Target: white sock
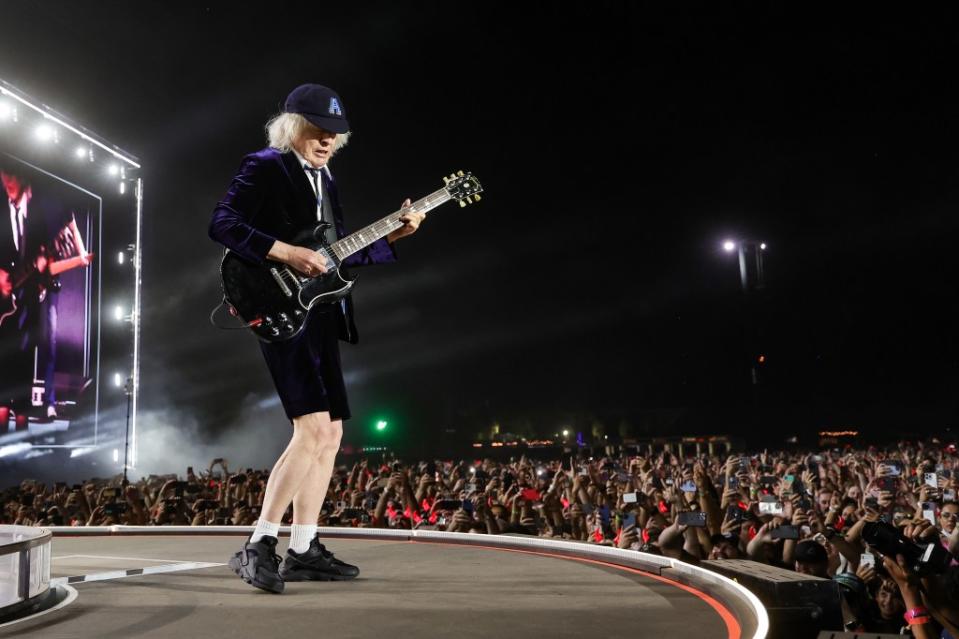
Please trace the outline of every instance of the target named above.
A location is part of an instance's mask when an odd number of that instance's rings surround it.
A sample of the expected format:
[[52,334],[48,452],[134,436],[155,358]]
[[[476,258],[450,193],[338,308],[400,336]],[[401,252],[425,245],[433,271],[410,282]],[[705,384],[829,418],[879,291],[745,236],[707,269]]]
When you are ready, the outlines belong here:
[[306,552],[309,548],[310,543],[315,535],[317,528],[317,524],[292,524],[291,528],[290,549],[299,554]]
[[250,543],[255,543],[265,536],[279,537],[278,535],[280,524],[266,521],[263,518],[258,519],[256,527],[250,538]]

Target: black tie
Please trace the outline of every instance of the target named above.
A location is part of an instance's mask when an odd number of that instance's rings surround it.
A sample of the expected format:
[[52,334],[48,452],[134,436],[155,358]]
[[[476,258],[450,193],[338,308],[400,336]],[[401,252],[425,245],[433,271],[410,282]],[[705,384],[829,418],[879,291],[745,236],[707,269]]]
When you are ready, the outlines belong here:
[[14,217],[16,225],[15,231],[19,258],[22,261],[26,253],[24,243],[24,238],[22,222],[20,216],[20,212],[18,204],[11,201],[11,203],[14,209]]
[[[328,189],[324,189],[322,198],[320,201],[320,212],[319,219],[331,225],[326,231],[325,236],[327,243],[332,244],[337,240],[335,227]],[[319,180],[319,176],[321,169],[315,168],[307,165],[303,168],[310,174],[313,181],[314,189],[319,200],[321,192]]]

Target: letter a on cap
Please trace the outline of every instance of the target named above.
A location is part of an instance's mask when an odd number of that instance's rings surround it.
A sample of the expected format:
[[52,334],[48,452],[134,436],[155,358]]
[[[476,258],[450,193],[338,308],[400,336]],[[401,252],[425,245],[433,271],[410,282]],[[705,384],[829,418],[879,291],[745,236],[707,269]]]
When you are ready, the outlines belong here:
[[334,115],[342,115],[342,113],[338,102],[335,97],[331,97],[329,107],[329,114]]

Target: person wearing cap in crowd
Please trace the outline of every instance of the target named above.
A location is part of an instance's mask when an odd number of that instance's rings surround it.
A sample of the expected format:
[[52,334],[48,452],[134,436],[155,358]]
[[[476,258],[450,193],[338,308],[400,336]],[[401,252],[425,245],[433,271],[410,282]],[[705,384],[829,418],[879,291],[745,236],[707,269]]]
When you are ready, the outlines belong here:
[[712,535],[711,539],[712,549],[710,550],[709,559],[713,560],[720,559],[733,559],[742,558],[743,554],[740,550],[740,540],[739,536],[731,532],[725,532]]
[[[359,569],[335,558],[318,539],[316,526],[340,444],[343,420],[350,418],[337,341],[358,342],[351,300],[347,296],[339,304],[311,310],[304,330],[292,340],[259,343],[285,412],[294,427],[290,443],[271,471],[260,516],[254,533],[228,563],[245,582],[270,592],[282,592],[286,581],[351,579],[357,576]],[[209,228],[210,237],[251,263],[281,262],[310,278],[326,272],[328,264],[319,252],[292,244],[295,235],[321,221],[329,223],[326,240],[331,242],[345,235],[343,216],[329,161],[347,143],[350,133],[344,103],[336,92],[319,84],[304,84],[294,89],[287,98],[282,112],[267,123],[268,147],[245,157],[224,198],[215,206]],[[425,214],[410,212],[399,218],[405,225],[342,261],[344,267],[395,262],[394,242],[416,231]],[[279,524],[292,501],[293,517],[290,546],[284,559],[275,554]]]
[[802,574],[806,574],[828,579],[830,578],[828,570],[828,555],[826,550],[819,542],[812,540],[803,540],[796,545],[794,557],[795,565],[795,571]]

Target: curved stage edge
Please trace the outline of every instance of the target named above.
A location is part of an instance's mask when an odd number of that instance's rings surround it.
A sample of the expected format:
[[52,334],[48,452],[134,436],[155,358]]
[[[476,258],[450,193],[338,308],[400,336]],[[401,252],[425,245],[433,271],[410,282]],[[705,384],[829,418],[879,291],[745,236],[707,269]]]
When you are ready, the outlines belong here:
[[[437,551],[446,552],[448,561],[461,561],[463,553],[469,553],[469,561],[476,565],[503,560],[476,556],[476,551],[496,551],[512,554],[516,562],[541,558],[561,559],[628,576],[638,583],[648,583],[680,591],[687,601],[699,601],[713,610],[717,632],[725,623],[725,633],[718,634],[733,639],[762,639],[769,633],[769,621],[765,608],[755,595],[731,579],[705,569],[661,556],[583,543],[517,536],[358,528],[319,528],[323,540],[360,540],[386,542],[405,542],[430,546],[429,556],[435,559]],[[111,543],[143,543],[143,536],[163,537],[224,538],[229,549],[236,545],[229,537],[246,536],[252,532],[252,527],[222,526],[191,527],[187,526],[112,526],[108,527],[49,527],[54,536],[54,554],[57,550],[57,540],[82,542],[82,538],[97,537],[96,551],[111,554]],[[220,550],[205,559],[221,562],[227,557]],[[222,563],[197,564],[199,568],[217,566],[216,570],[223,571]],[[591,618],[588,627],[598,631],[597,619]],[[701,629],[686,628],[696,636],[701,636]],[[632,632],[642,627],[642,620],[638,618]],[[61,609],[57,613],[69,617],[69,608]],[[289,534],[289,527],[282,527],[281,534]],[[151,573],[131,571],[139,576]],[[342,554],[347,560],[356,555]],[[78,585],[71,576],[69,584]],[[395,550],[387,556],[395,558]],[[61,578],[62,585],[66,585],[66,578]],[[340,552],[334,543],[332,550]],[[79,601],[83,601],[82,588]]]

